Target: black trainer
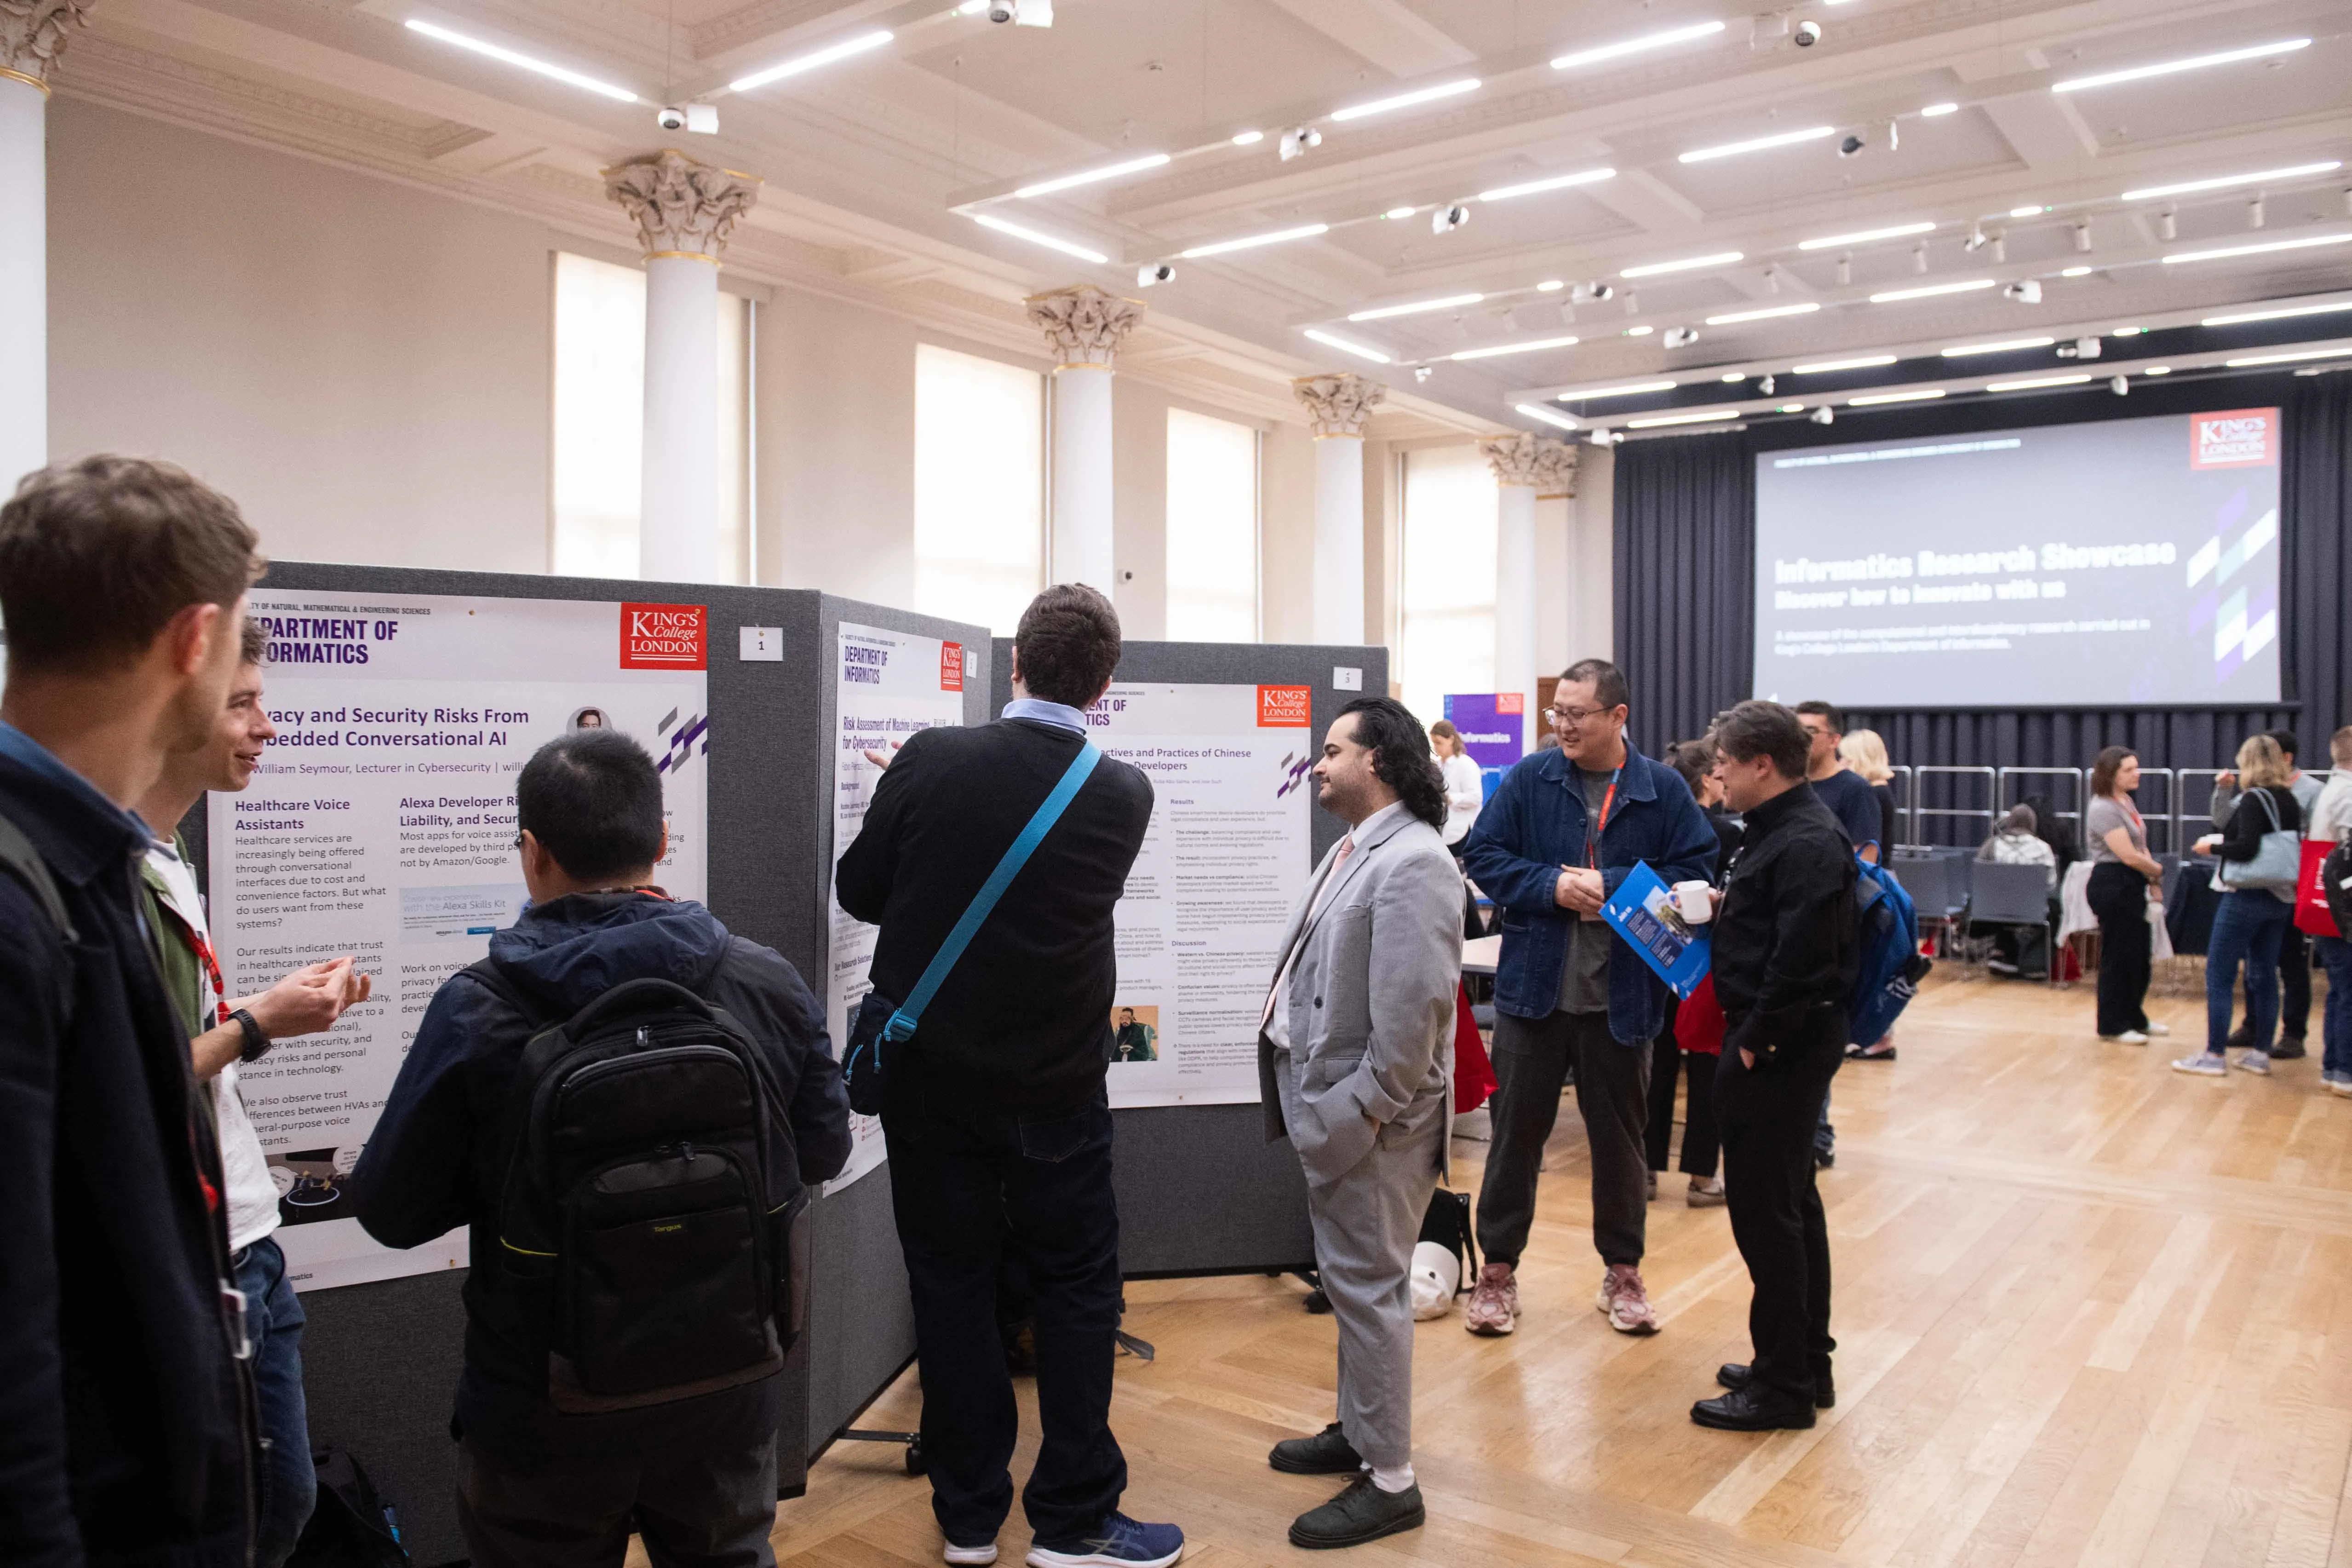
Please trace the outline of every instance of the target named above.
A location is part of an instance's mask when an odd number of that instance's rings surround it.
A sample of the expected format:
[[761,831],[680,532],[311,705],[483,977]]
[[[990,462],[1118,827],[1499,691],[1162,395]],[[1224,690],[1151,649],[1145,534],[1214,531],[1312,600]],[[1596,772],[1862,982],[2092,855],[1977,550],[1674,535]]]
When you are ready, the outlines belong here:
[[1398,1493],[1382,1492],[1368,1473],[1361,1473],[1350,1486],[1328,1502],[1297,1518],[1287,1534],[1292,1546],[1312,1550],[1341,1548],[1362,1544],[1425,1524],[1426,1512],[1417,1483]]
[[[1746,1363],[1725,1363],[1718,1368],[1717,1378],[1718,1384],[1727,1390],[1738,1390],[1749,1386],[1753,1380],[1752,1365]],[[1813,1383],[1813,1401],[1818,1409],[1832,1408],[1835,1404],[1833,1376],[1830,1372],[1816,1373]]]
[[2305,1037],[2302,1036],[2281,1036],[2267,1053],[2273,1061],[2301,1059],[2308,1055]]
[[1752,1384],[1694,1404],[1691,1417],[1698,1425],[1718,1429],[1742,1431],[1811,1428],[1816,1423],[1816,1412],[1811,1402],[1775,1388]]
[[1362,1459],[1343,1434],[1340,1425],[1335,1421],[1316,1436],[1285,1440],[1276,1444],[1269,1454],[1269,1463],[1274,1469],[1293,1474],[1353,1474],[1362,1470]]

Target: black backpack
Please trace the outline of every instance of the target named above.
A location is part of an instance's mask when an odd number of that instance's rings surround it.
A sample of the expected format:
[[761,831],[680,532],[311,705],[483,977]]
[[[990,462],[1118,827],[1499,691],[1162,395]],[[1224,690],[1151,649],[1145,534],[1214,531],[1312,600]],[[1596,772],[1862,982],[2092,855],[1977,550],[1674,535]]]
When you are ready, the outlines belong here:
[[331,1445],[311,1456],[316,1472],[316,1502],[285,1568],[407,1568],[412,1560],[402,1540],[395,1509],[377,1489],[353,1456]]
[[[640,979],[613,987],[562,1023],[541,1024],[526,1047],[509,1097],[505,1176],[495,1245],[478,1237],[474,1257],[544,1333],[549,1402],[559,1411],[587,1415],[667,1403],[750,1383],[776,1372],[801,1328],[801,1283],[806,1277],[805,1190],[795,1190],[796,1162],[783,1100],[764,1052],[724,1010],[670,981]],[[486,959],[466,972],[537,1022],[533,1010]]]

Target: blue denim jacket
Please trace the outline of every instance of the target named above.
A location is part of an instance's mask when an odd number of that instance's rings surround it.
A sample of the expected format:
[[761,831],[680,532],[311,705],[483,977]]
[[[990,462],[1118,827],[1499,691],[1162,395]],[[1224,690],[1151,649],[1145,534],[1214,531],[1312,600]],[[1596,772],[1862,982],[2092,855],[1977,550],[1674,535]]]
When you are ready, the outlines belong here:
[[[1566,753],[1554,747],[1516,763],[1486,805],[1463,846],[1462,859],[1466,873],[1502,911],[1502,951],[1496,976],[1496,1005],[1500,1012],[1524,1018],[1545,1018],[1556,1009],[1573,912],[1558,906],[1554,896],[1561,868],[1584,864],[1588,809]],[[1630,742],[1616,800],[1601,835],[1598,857],[1607,891],[1613,894],[1636,862],[1646,862],[1665,883],[1710,879],[1717,850],[1717,837],[1679,773],[1635,751]],[[1626,1045],[1647,1045],[1664,1022],[1664,985],[1633,952],[1612,952],[1609,971],[1609,1016],[1612,1037]]]

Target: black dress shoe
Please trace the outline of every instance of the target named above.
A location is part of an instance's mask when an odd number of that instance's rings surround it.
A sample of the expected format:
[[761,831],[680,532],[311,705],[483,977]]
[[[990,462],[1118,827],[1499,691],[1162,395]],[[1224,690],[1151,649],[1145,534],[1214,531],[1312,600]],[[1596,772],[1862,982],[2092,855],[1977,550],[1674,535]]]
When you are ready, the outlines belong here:
[[2273,1045],[2268,1054],[2272,1061],[2300,1059],[2308,1056],[2305,1036],[2283,1036]]
[[1340,1548],[1365,1543],[1425,1524],[1426,1511],[1417,1484],[1397,1493],[1383,1492],[1366,1472],[1330,1501],[1297,1518],[1288,1532],[1290,1544],[1308,1550]]
[[1327,1315],[1332,1312],[1332,1307],[1328,1294],[1324,1289],[1318,1285],[1303,1300],[1304,1310],[1311,1315]]
[[[1718,1368],[1717,1379],[1719,1385],[1728,1390],[1738,1390],[1749,1386],[1753,1380],[1752,1366],[1748,1363],[1725,1363]],[[1831,1373],[1816,1373],[1813,1383],[1813,1400],[1817,1408],[1825,1409],[1833,1407],[1835,1403],[1833,1378]]]
[[1755,1431],[1811,1428],[1816,1425],[1815,1409],[1810,1402],[1773,1388],[1750,1384],[1714,1398],[1696,1402],[1690,1412],[1694,1422],[1704,1426],[1732,1431]]
[[1340,1425],[1335,1421],[1316,1436],[1285,1440],[1276,1444],[1269,1454],[1269,1463],[1274,1469],[1293,1474],[1356,1474],[1362,1469],[1362,1459],[1342,1432]]

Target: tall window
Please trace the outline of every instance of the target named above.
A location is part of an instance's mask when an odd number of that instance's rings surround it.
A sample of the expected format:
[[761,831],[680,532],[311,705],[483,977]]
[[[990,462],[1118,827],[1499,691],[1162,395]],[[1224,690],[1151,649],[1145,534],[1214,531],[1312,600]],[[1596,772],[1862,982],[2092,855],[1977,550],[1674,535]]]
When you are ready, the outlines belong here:
[[1172,408],[1168,415],[1166,516],[1167,556],[1166,636],[1172,640],[1248,642],[1259,637],[1259,434],[1251,426]]
[[[555,257],[551,569],[556,574],[625,578],[638,576],[642,472],[646,291],[643,271],[560,251]],[[717,554],[719,581],[742,583],[751,580],[750,511],[751,321],[749,301],[722,290],[717,303]]]
[[1400,661],[1406,705],[1426,723],[1443,715],[1443,697],[1449,693],[1481,693],[1494,690],[1498,510],[1498,489],[1489,466],[1474,444],[1411,451],[1405,457],[1402,552]]
[[986,624],[999,636],[1012,636],[1023,610],[1042,586],[1044,571],[1044,384],[1037,372],[920,343],[916,361],[915,608],[924,613]]

